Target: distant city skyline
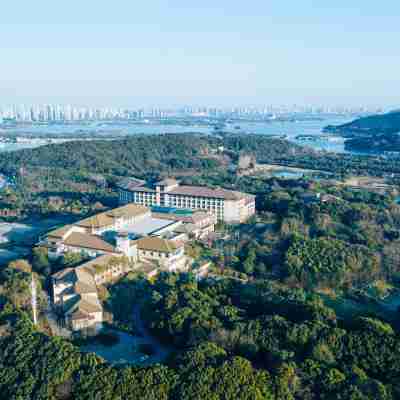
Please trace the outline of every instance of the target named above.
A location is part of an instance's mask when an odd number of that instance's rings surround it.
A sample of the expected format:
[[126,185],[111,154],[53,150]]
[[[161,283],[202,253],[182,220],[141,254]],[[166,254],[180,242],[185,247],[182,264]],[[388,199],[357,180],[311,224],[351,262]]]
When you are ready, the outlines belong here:
[[356,107],[394,107],[399,104],[400,82],[397,75],[400,68],[400,56],[396,50],[400,35],[397,18],[400,13],[400,3],[393,0],[374,2],[338,0],[331,4],[309,0],[298,2],[283,0],[236,2],[204,0],[196,5],[176,0],[155,0],[151,2],[135,2],[124,0],[109,2],[78,1],[60,2],[41,0],[34,2],[17,0],[2,4],[0,83],[0,104],[73,104],[97,107],[181,107],[187,104],[208,104],[214,107],[244,106],[270,104],[287,104]]
[[107,120],[139,120],[147,118],[194,117],[223,118],[238,117],[249,117],[263,119],[273,119],[280,116],[294,114],[356,114],[380,113],[390,110],[381,107],[377,108],[359,106],[355,107],[334,106],[290,105],[237,106],[225,107],[202,106],[164,107],[142,107],[138,108],[120,107],[101,107],[54,104],[36,104],[32,105],[22,104],[14,104],[12,105],[0,105],[0,123],[19,122],[41,122]]

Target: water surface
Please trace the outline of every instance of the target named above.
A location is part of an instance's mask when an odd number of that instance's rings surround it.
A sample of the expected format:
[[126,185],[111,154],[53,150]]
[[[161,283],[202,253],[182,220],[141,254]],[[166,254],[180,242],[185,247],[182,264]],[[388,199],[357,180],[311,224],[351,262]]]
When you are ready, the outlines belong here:
[[[336,116],[317,119],[293,121],[236,122],[223,128],[224,131],[229,132],[248,134],[261,134],[269,136],[284,136],[290,141],[319,150],[325,150],[335,152],[346,152],[343,139],[336,137],[329,138],[325,136],[320,138],[323,128],[328,125],[337,125],[349,122],[351,118],[340,117]],[[114,133],[117,137],[121,135],[152,134],[183,133],[199,133],[210,134],[217,133],[213,126],[197,125],[175,124],[146,123],[138,124],[109,123],[105,124],[94,122],[92,123],[65,125],[40,125],[7,129],[7,132],[23,135],[25,133],[43,133],[55,135],[60,134],[71,134],[75,139],[84,134],[111,135]],[[41,142],[27,143],[0,143],[0,151],[12,151],[24,148],[35,147],[45,144],[45,140]],[[315,136],[315,140],[303,141],[295,138],[300,135]]]

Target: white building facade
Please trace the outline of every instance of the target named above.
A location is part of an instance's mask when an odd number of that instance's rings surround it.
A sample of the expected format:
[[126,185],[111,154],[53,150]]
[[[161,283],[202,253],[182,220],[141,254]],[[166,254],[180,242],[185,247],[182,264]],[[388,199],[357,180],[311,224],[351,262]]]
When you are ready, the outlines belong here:
[[154,187],[146,187],[141,184],[120,186],[119,191],[120,204],[126,204],[133,203],[148,206],[173,207],[178,209],[201,210],[213,213],[219,221],[223,221],[227,223],[242,223],[255,214],[255,196],[245,193],[218,188],[214,189],[205,187],[195,186],[181,186],[177,181],[169,179],[156,183]]

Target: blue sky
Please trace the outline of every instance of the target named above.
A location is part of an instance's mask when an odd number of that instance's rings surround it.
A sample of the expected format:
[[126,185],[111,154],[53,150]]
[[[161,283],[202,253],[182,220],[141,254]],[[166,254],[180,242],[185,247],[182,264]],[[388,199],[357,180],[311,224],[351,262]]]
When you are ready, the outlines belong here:
[[399,102],[400,84],[400,25],[400,1],[338,0],[334,2],[305,0],[191,1],[134,0],[94,1],[14,0],[2,2],[0,13],[0,102],[52,102],[123,106],[197,104],[223,105],[238,104],[283,104],[302,103],[393,105]]

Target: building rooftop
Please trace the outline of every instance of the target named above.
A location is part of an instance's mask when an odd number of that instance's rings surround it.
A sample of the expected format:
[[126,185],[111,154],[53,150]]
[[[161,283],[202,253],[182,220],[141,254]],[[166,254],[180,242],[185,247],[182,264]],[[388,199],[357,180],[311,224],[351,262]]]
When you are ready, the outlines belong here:
[[141,187],[135,187],[131,189],[128,189],[135,192],[143,192],[156,193],[156,191],[155,189],[144,186],[139,186]]
[[246,205],[247,205],[254,202],[256,196],[251,194],[246,194],[246,199],[245,201]]
[[144,180],[136,179],[138,178],[129,177],[122,180],[118,183],[118,185],[120,188],[129,190],[142,186],[146,183]]
[[153,263],[150,261],[146,262],[142,261],[139,265],[133,272],[139,273],[150,274],[158,270],[159,269],[159,265],[155,262]]
[[138,249],[142,250],[162,252],[163,253],[172,253],[176,251],[179,247],[176,243],[170,240],[164,239],[157,237],[145,237],[134,241],[137,245]]
[[95,275],[97,266],[107,266],[110,262],[116,256],[111,254],[104,254],[83,264],[82,264],[76,269],[81,269],[87,272],[93,276]]
[[210,218],[215,218],[215,216],[207,212],[203,211],[194,211],[189,214],[169,212],[152,212],[152,215],[157,218],[170,220],[179,221],[186,223],[196,224]]
[[92,316],[84,312],[79,309],[76,310],[76,311],[71,314],[71,319],[75,321],[82,320],[93,320],[94,318],[94,316]]
[[119,217],[127,218],[134,217],[146,214],[150,210],[146,207],[141,205],[131,203],[124,206],[111,210],[100,213],[77,222],[76,225],[87,229],[95,228],[93,229],[103,228],[109,226],[113,224],[115,218],[121,218]]
[[106,227],[112,225],[114,222],[114,218],[110,217],[105,211],[104,213],[100,213],[77,222],[76,225],[83,228],[88,229],[97,229]]
[[169,186],[178,185],[178,181],[172,178],[166,178],[156,183],[155,186]]
[[178,233],[182,233],[189,234],[196,230],[196,225],[191,223],[186,223],[188,224],[181,225],[175,228],[174,231],[174,232]]
[[64,244],[68,246],[96,250],[113,253],[117,251],[114,246],[105,241],[101,238],[97,236],[84,233],[73,232],[65,239]]
[[80,266],[75,268],[67,268],[56,273],[51,276],[56,280],[71,284],[74,288],[74,292],[81,294],[97,292],[95,283],[92,275],[88,271],[84,269]]
[[60,280],[66,280],[70,282],[75,282],[76,278],[75,272],[75,268],[66,268],[62,270],[61,270],[56,273],[55,273],[51,276],[55,279]]
[[155,234],[159,231],[172,225],[176,224],[176,221],[151,217],[142,217],[137,223],[131,224],[127,227],[124,230],[130,234],[133,234],[137,236],[146,236],[150,235]]
[[96,287],[91,284],[89,284],[80,280],[78,280],[74,285],[74,292],[77,294],[84,294],[97,293]]
[[65,236],[64,235],[68,233],[68,232],[72,227],[72,225],[66,225],[62,227],[61,227],[50,232],[47,235],[52,238],[61,239]]
[[126,218],[138,216],[143,215],[149,212],[149,208],[146,207],[141,205],[131,203],[112,210],[108,212],[106,212],[107,215],[112,217],[115,218],[122,217]]
[[210,198],[222,199],[227,200],[239,200],[245,198],[247,194],[235,191],[233,191],[221,188],[212,188],[201,186],[178,186],[178,187],[168,192],[168,194],[172,194],[181,195],[201,197]]
[[[174,179],[167,178],[163,180],[156,183],[155,186],[176,186],[170,190],[168,190],[167,194],[173,194],[187,196],[193,196],[200,197],[221,199],[226,200],[240,200],[246,198],[252,199],[254,196],[244,193],[236,191],[226,189],[222,188],[211,188],[204,186],[199,186],[179,185],[179,182]],[[142,183],[139,185],[131,185],[119,186],[124,189],[129,190],[135,192],[155,192],[154,188],[147,187]]]
[[65,312],[72,315],[77,312],[88,314],[96,312],[101,312],[102,308],[96,296],[96,297],[91,298],[87,296],[83,296],[78,294],[64,303],[64,308]]

